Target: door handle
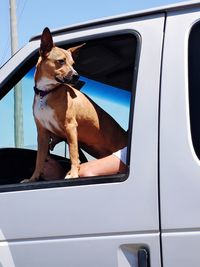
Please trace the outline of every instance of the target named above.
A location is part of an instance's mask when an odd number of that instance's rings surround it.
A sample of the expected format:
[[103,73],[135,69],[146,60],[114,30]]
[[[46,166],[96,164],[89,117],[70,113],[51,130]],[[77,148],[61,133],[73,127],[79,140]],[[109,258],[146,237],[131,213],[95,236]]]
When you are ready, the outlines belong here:
[[138,267],[150,267],[150,263],[149,265],[150,261],[149,252],[146,248],[140,248],[138,251]]

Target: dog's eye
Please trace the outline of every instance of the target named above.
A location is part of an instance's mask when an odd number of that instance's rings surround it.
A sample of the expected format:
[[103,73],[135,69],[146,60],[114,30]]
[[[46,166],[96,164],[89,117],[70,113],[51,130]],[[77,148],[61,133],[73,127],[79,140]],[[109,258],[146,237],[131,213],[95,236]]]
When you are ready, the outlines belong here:
[[57,61],[60,65],[64,65],[65,64],[65,60],[63,59],[61,59]]

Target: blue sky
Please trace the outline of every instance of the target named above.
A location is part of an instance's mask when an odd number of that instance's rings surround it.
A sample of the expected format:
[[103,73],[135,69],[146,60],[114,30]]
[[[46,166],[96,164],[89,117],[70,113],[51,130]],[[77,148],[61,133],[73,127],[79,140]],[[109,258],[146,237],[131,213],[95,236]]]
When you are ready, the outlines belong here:
[[[46,25],[51,29],[58,28],[77,23],[95,19],[139,10],[178,2],[182,1],[170,0],[94,0],[58,0],[54,1],[44,0],[16,0],[18,24],[19,48],[26,44],[31,36],[41,32]],[[0,45],[0,66],[10,57],[10,36],[9,13],[9,0],[0,0],[0,34],[1,38]]]

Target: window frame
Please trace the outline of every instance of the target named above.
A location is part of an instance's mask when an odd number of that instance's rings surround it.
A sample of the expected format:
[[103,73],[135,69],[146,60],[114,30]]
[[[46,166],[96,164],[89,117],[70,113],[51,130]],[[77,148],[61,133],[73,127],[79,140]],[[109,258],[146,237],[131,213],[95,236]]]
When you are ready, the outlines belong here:
[[[16,184],[0,185],[0,193],[4,192],[19,191],[30,190],[45,189],[61,187],[78,186],[113,183],[123,182],[127,180],[129,176],[130,162],[131,145],[134,110],[136,87],[139,62],[142,42],[141,36],[136,30],[124,29],[122,30],[116,30],[105,33],[94,34],[91,36],[84,35],[80,38],[73,38],[69,40],[55,42],[56,45],[61,47],[66,46],[74,46],[78,43],[88,42],[87,41],[105,38],[120,35],[125,35],[129,34],[134,36],[136,39],[135,60],[133,68],[132,79],[130,107],[129,114],[129,118],[128,129],[129,131],[128,136],[127,157],[127,161],[128,171],[123,174],[119,174],[103,176],[96,176],[83,178],[69,179],[65,180],[45,181],[40,181],[32,183],[20,184]],[[11,90],[13,90],[14,85],[22,79],[27,72],[31,70],[31,69],[36,63],[39,55],[37,47],[18,65],[17,69],[15,68],[3,81],[0,86],[0,100]]]

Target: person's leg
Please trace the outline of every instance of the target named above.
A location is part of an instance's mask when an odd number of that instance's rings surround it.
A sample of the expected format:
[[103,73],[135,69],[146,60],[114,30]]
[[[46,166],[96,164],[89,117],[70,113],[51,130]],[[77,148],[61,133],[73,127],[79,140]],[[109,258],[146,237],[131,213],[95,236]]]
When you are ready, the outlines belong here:
[[[110,155],[101,159],[98,159],[87,162],[80,165],[79,173],[79,177],[89,177],[94,176],[111,175],[119,173],[124,173],[127,171],[127,167],[118,157],[114,155]],[[44,177],[43,175],[44,180],[48,180],[63,179],[65,175],[65,171],[61,165],[54,159],[49,156],[48,156],[44,166]]]
[[101,159],[94,160],[84,163],[80,165],[79,176],[80,177],[100,176],[103,175],[109,175],[126,172],[127,168],[127,167],[119,158],[114,155],[110,155]]
[[50,156],[48,156],[45,162],[44,166],[43,175],[43,179],[46,180],[50,181],[53,180],[62,179],[64,178],[66,173],[62,166],[61,166],[59,162]]

